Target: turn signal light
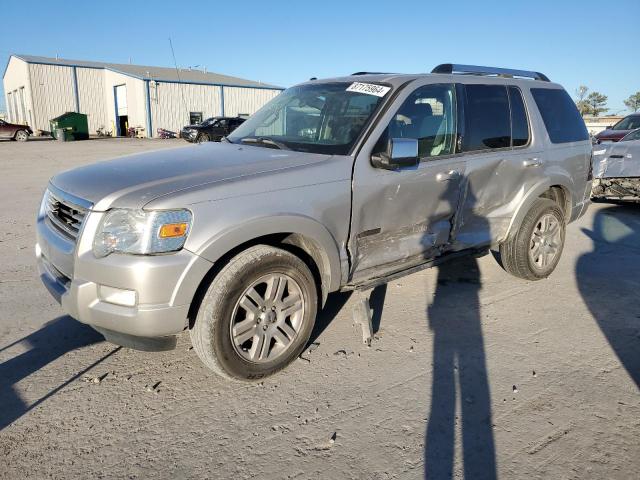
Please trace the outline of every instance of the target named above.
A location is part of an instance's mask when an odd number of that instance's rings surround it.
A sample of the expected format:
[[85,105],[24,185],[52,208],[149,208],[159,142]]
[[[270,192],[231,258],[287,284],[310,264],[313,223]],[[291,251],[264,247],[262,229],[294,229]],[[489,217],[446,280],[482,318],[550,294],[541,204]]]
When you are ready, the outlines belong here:
[[163,225],[160,229],[159,236],[161,238],[170,238],[181,237],[185,235],[187,231],[188,225],[187,223],[176,223],[172,224],[167,224]]

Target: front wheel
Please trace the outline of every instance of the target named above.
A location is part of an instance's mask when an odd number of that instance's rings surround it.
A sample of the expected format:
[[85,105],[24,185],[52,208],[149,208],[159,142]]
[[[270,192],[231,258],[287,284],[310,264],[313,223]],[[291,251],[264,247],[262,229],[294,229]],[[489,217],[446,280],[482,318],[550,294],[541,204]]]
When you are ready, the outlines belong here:
[[200,143],[209,142],[210,140],[210,138],[208,134],[204,133],[199,133],[196,139],[196,143]]
[[538,280],[548,277],[555,269],[560,259],[564,244],[566,227],[562,210],[554,201],[544,198],[539,198],[531,206],[515,236],[500,245],[500,258],[503,268],[511,274],[517,277],[529,280]]
[[257,380],[276,373],[297,358],[306,345],[314,325],[317,309],[317,291],[312,273],[301,259],[284,250],[259,244],[235,256],[220,272],[213,281],[203,299],[190,334],[194,349],[204,364],[216,373],[227,378],[243,380]]
[[25,142],[27,141],[29,137],[28,133],[24,130],[18,130],[15,135],[15,139],[16,141]]

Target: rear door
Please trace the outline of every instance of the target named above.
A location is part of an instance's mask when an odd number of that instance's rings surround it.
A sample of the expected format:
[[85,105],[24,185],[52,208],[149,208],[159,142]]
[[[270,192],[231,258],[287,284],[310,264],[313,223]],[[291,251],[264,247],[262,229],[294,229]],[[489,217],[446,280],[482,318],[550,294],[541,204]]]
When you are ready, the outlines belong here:
[[[353,179],[353,206],[349,249],[351,256],[351,282],[357,283],[405,269],[423,262],[440,254],[440,248],[448,243],[453,218],[457,209],[461,182],[464,175],[465,162],[456,152],[458,123],[456,89],[454,84],[425,84],[407,89],[380,121],[356,158]],[[391,170],[374,168],[371,163],[371,155],[383,150],[390,138],[416,138],[419,142],[420,163],[416,166]]]
[[463,153],[467,160],[465,184],[454,234],[456,250],[489,245],[502,237],[507,230],[514,210],[525,192],[542,180],[545,160],[544,145],[540,139],[532,139],[530,122],[522,91],[515,85],[473,83],[483,80],[474,80],[461,87],[464,107]]

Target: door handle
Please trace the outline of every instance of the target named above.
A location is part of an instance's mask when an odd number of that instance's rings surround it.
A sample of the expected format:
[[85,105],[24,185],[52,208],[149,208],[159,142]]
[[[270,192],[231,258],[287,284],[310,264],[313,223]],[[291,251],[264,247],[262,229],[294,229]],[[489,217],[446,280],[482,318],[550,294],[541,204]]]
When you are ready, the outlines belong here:
[[441,182],[443,182],[451,180],[455,178],[457,178],[460,173],[459,171],[455,170],[451,170],[447,172],[441,172],[436,175],[436,181]]
[[523,161],[523,166],[526,167],[539,167],[542,165],[542,161],[538,158],[530,158]]

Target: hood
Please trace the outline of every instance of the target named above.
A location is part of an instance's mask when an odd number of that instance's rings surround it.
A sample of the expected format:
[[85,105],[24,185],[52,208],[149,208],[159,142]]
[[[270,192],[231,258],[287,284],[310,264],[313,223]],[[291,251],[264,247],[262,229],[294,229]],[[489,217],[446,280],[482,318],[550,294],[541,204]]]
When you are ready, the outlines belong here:
[[598,133],[595,137],[599,140],[613,140],[617,141],[624,137],[631,130],[617,130],[607,129]]
[[314,164],[327,159],[327,155],[304,153],[253,146],[208,142],[203,144],[179,148],[143,153],[97,163],[64,172],[52,178],[51,183],[57,188],[94,204],[93,210],[102,211],[112,207],[140,208],[156,198],[178,191],[213,183]]

